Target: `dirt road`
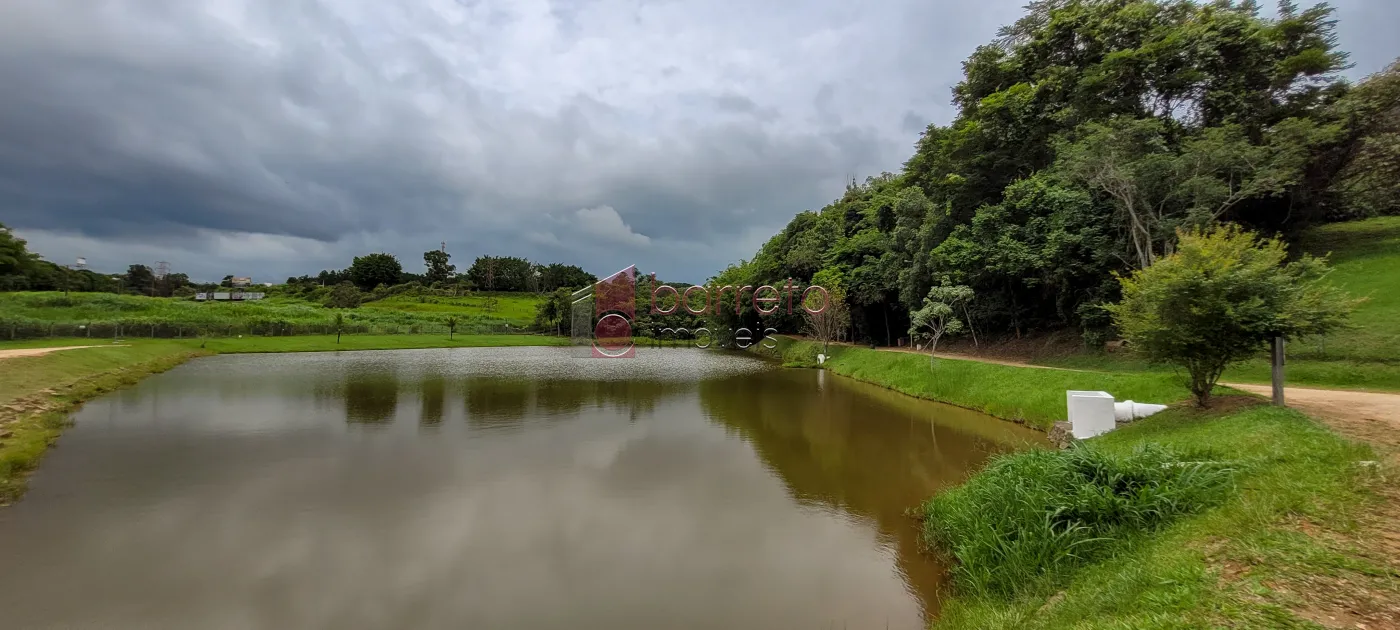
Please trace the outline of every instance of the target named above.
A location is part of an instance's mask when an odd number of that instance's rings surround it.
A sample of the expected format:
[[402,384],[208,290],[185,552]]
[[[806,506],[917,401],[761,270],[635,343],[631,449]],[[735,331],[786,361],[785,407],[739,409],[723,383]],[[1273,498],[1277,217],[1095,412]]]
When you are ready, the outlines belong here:
[[[1340,432],[1351,437],[1385,445],[1394,449],[1400,449],[1400,394],[1391,394],[1354,391],[1285,387],[1285,403],[1289,406],[1326,421]],[[1272,389],[1269,385],[1231,384],[1224,384],[1235,389],[1271,397]]]
[[0,350],[0,359],[21,357],[40,356],[56,351],[74,349],[97,347],[97,345],[86,345],[82,346],[49,347],[39,348],[9,349]]

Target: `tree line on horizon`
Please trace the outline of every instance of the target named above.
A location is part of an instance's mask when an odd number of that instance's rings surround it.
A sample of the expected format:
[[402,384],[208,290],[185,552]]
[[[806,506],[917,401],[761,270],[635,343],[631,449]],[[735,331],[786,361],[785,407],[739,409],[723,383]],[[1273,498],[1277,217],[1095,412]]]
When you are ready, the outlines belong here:
[[[274,293],[306,294],[323,287],[328,294],[344,284],[357,293],[354,300],[345,299],[346,288],[341,288],[342,304],[362,301],[360,295],[407,286],[442,290],[458,293],[468,291],[549,293],[561,288],[580,288],[596,281],[596,277],[577,266],[559,263],[541,264],[513,256],[479,256],[465,273],[457,273],[448,252],[431,249],[423,254],[425,271],[421,274],[405,271],[395,255],[384,253],[373,253],[355,257],[350,266],[340,270],[323,270],[315,276],[288,277],[284,285],[270,287]],[[155,297],[187,297],[199,292],[233,287],[234,275],[225,275],[220,282],[197,283],[183,273],[171,273],[157,278],[151,267],[143,264],[130,264],[124,274],[107,274],[87,269],[75,269],[53,263],[28,250],[27,243],[0,223],[0,291],[65,291],[122,293]]]
[[[1335,21],[1325,3],[1300,11],[1291,1],[1280,2],[1277,19],[1261,17],[1257,2],[1161,0],[1035,0],[1023,16],[969,56],[952,97],[958,113],[948,125],[929,124],[902,170],[851,182],[842,196],[819,210],[802,212],[752,256],[712,278],[714,285],[757,285],[788,277],[834,289],[850,308],[853,339],[892,346],[909,330],[937,330],[947,316],[968,321],[974,334],[1017,337],[1029,331],[1077,328],[1089,339],[1113,334],[1107,306],[1122,299],[1118,278],[1143,269],[1175,251],[1179,232],[1227,223],[1290,240],[1313,224],[1400,212],[1400,64],[1353,85],[1339,77],[1348,56],[1336,48]],[[758,321],[747,309],[737,320]]]

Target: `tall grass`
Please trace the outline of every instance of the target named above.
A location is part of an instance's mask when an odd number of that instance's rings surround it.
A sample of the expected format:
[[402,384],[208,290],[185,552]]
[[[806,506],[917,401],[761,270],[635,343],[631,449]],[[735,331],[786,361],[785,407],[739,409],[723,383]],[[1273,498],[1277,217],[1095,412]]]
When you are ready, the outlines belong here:
[[967,483],[930,499],[923,508],[926,538],[955,557],[954,579],[959,586],[974,594],[1010,596],[1022,590],[1055,583],[1073,569],[1109,555],[1121,542],[1219,502],[1230,486],[1231,470],[1220,464],[1204,462],[1211,457],[1208,453],[1180,455],[1157,446],[1145,445],[1126,455],[1114,455],[1084,446],[1064,451],[1033,451],[999,458]]

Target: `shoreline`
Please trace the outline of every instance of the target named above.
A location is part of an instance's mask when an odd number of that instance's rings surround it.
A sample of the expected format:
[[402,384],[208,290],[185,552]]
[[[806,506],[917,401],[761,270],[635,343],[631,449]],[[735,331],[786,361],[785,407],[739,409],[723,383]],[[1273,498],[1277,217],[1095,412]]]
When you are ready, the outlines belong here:
[[[45,454],[72,423],[70,415],[90,399],[136,384],[148,376],[166,371],[195,358],[213,353],[174,348],[148,359],[80,375],[70,382],[9,398],[0,407],[0,509],[21,500],[27,488],[27,479],[40,465]],[[0,359],[5,362],[46,359],[56,354]]]
[[87,401],[137,383],[151,375],[166,371],[197,357],[225,354],[243,354],[426,349],[435,348],[568,346],[569,338],[534,335],[458,335],[449,340],[438,335],[344,335],[338,345],[334,335],[323,336],[190,339],[127,339],[118,344],[93,345],[90,339],[51,339],[0,344],[0,351],[15,350],[14,356],[0,357],[0,385],[0,510],[20,500],[26,492],[28,477],[40,466],[44,455],[71,424],[71,415]]

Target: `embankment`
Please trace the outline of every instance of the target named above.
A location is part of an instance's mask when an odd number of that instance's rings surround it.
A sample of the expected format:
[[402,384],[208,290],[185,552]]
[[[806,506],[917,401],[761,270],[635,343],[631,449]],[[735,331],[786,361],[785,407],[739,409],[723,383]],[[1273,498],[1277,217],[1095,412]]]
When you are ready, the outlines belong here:
[[8,504],[23,495],[26,477],[38,464],[43,454],[67,425],[69,413],[84,401],[139,381],[147,375],[167,370],[193,357],[208,353],[186,343],[170,341],[154,341],[127,345],[76,349],[42,355],[0,359],[0,505]]
[[[1369,445],[1346,440],[1321,423],[1295,411],[1268,406],[1258,397],[1226,394],[1205,412],[1183,404],[1085,443],[1085,450],[1023,453],[999,458],[963,485],[932,498],[919,509],[934,553],[948,554],[955,564],[953,588],[935,628],[1319,627],[1395,627],[1400,620],[1400,536],[1396,536],[1397,505],[1384,494],[1386,471]],[[1153,402],[1183,401],[1187,395],[1176,375],[1147,372],[1118,374],[1026,368],[947,359],[931,360],[925,355],[831,346],[825,369],[919,397],[942,401],[1041,427],[1063,418],[1065,389],[1103,389],[1118,397]],[[815,367],[819,344],[780,338],[775,348],[758,350],[791,366]]]

